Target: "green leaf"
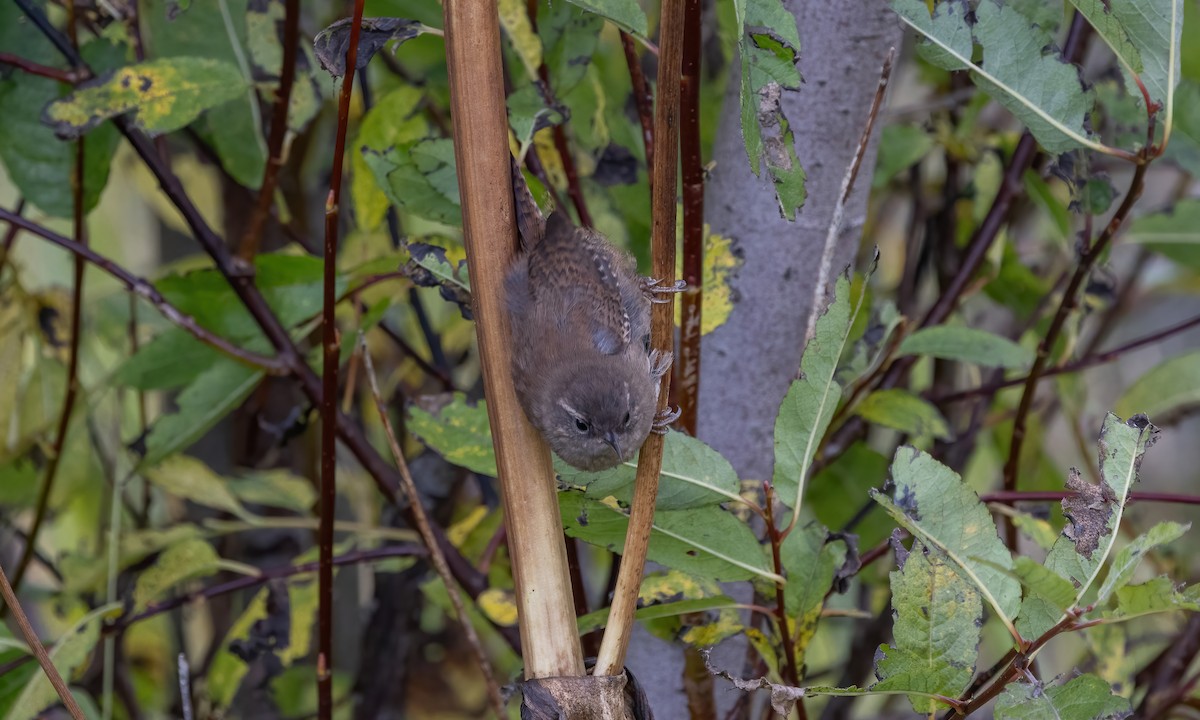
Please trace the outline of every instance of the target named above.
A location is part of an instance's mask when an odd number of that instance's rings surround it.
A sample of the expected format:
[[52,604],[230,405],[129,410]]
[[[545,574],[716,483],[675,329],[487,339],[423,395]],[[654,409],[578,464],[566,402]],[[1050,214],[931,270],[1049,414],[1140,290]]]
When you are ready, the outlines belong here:
[[1149,214],[1138,218],[1132,222],[1124,238],[1125,242],[1137,243],[1165,256],[1176,263],[1193,270],[1200,271],[1200,199],[1180,200],[1170,211]]
[[463,224],[455,171],[452,142],[446,138],[409,143],[380,152],[365,147],[362,152],[363,159],[390,202],[418,216],[457,227]]
[[648,25],[646,15],[636,0],[567,0],[572,4],[610,20],[622,29],[644,36],[648,35]]
[[494,477],[498,474],[494,455],[493,444],[485,402],[481,400],[476,404],[468,404],[464,393],[454,393],[449,402],[432,412],[415,405],[409,407],[407,429],[419,438],[427,446],[442,456],[451,463],[481,474]]
[[892,178],[921,161],[933,149],[935,142],[933,136],[921,126],[912,124],[888,125],[882,129],[875,170],[872,182],[872,188],[883,188]]
[[[14,70],[0,77],[0,158],[12,183],[29,202],[48,215],[70,217],[73,213],[73,193],[69,180],[74,170],[76,145],[59,140],[40,120],[42,108],[65,93],[67,88],[53,80]],[[0,48],[29,60],[56,67],[61,66],[61,56],[38,30],[34,28],[15,3],[2,3],[0,7]],[[95,207],[106,184],[113,156],[120,137],[115,127],[106,122],[84,139],[84,210],[86,214]],[[101,40],[86,44],[80,52],[93,68],[103,72],[122,63],[124,50]]]
[[[1200,175],[1200,82],[1184,78],[1175,90],[1174,127],[1165,155],[1194,177]],[[1200,44],[1192,43],[1199,49]]]
[[507,99],[507,106],[511,128],[519,144],[522,149],[529,147],[533,141],[534,134],[544,128],[562,124],[567,118],[563,110],[559,108],[548,106],[537,86],[533,84],[528,84],[512,92]]
[[996,720],[1116,720],[1130,716],[1130,705],[1127,699],[1112,694],[1112,688],[1098,676],[1086,674],[1074,678],[1066,683],[1042,688],[1025,683],[1010,683],[996,702],[995,714]]
[[804,486],[817,448],[828,427],[841,398],[842,388],[835,379],[838,362],[845,347],[853,317],[861,306],[862,295],[852,313],[850,305],[850,280],[842,275],[836,282],[834,299],[816,323],[814,336],[808,343],[801,358],[800,379],[793,381],[781,405],[774,428],[774,445],[775,463],[773,481],[779,499],[795,511],[801,504]]
[[1157,430],[1144,416],[1135,416],[1126,423],[1110,412],[1106,417],[1099,440],[1101,475],[1104,487],[1095,486],[1080,478],[1078,472],[1072,472],[1068,479],[1068,489],[1076,493],[1063,501],[1064,514],[1069,518],[1068,526],[1047,555],[1045,566],[1072,583],[1076,590],[1075,604],[1079,604],[1097,578],[1104,562],[1110,553],[1125,506],[1144,452],[1156,440]]
[[[645,16],[635,0],[587,0],[572,4],[573,0],[563,3],[553,3],[543,10],[538,22],[538,28],[544,50],[544,64],[550,74],[550,85],[555,97],[564,98],[584,79],[598,44],[607,14],[597,9],[594,5],[611,4],[617,11],[628,10],[628,19],[640,22],[644,29],[646,24]],[[617,24],[629,29],[627,25],[614,19]],[[587,12],[580,12],[580,6]],[[539,79],[535,75],[531,80]]]
[[1112,593],[1118,591],[1129,583],[1143,556],[1150,550],[1178,539],[1190,528],[1190,524],[1182,524],[1165,521],[1157,524],[1117,552],[1109,568],[1107,576],[1098,593],[1095,603],[1098,606],[1104,603]]
[[[258,84],[265,96],[264,100],[275,103],[279,87],[279,77],[283,62],[283,41],[285,10],[283,0],[255,0],[246,7],[245,24],[246,43],[255,78],[268,77],[268,82]],[[302,43],[297,59],[295,75],[288,108],[288,128],[297,133],[302,132],[321,109],[321,87],[312,69],[317,65],[311,49],[307,43]]]
[[1127,92],[1135,97],[1142,97],[1139,88],[1129,80],[1129,75],[1136,75],[1145,86],[1151,101],[1159,104],[1166,109],[1166,118],[1171,116],[1173,92],[1180,76],[1180,42],[1183,23],[1183,0],[1071,0],[1072,4],[1084,15],[1114,52],[1126,73]]
[[1010,340],[987,331],[968,327],[939,325],[918,330],[904,339],[898,350],[898,355],[927,355],[941,359],[972,363],[987,367],[1014,368],[1026,368],[1031,364],[1033,353]]
[[229,488],[242,503],[257,504],[292,510],[298,513],[306,514],[311,512],[316,502],[316,492],[311,481],[295,475],[286,469],[263,470],[243,477],[228,480]]
[[[69,628],[55,643],[49,654],[52,662],[62,678],[69,683],[72,676],[90,657],[99,639],[101,619],[121,606],[114,604],[102,606],[90,612]],[[21,690],[5,720],[32,720],[43,717],[42,712],[60,701],[57,693],[44,673],[39,671],[30,676],[28,683]]]
[[[974,80],[981,88],[1023,122],[1046,151],[1058,154],[1084,147],[1102,151],[1106,148],[1094,141],[1084,123],[1093,103],[1090,95],[1082,89],[1078,69],[1043,51],[1053,40],[1043,29],[1030,26],[1028,20],[1016,10],[990,1],[980,3],[974,10],[974,25],[969,22],[966,2],[940,2],[931,17],[929,6],[921,0],[893,0],[893,8],[905,23],[921,34],[928,42],[922,46],[924,56],[937,66],[949,70],[971,69]],[[983,64],[975,64],[972,60],[974,43],[983,46]]]
[[806,198],[805,173],[795,152],[794,135],[781,105],[783,93],[800,90],[801,78],[797,67],[801,46],[795,18],[779,0],[750,0],[746,3],[744,23],[739,15],[739,54],[741,61],[740,103],[742,132],[749,162],[755,175],[760,174],[760,164],[764,159],[774,182],[782,216],[792,220],[797,209],[802,206]]
[[1014,510],[1010,513],[1005,513],[1012,523],[1027,537],[1032,540],[1041,548],[1048,550],[1053,546],[1059,534],[1057,530],[1046,520],[1024,512]]
[[[170,0],[140,0],[139,15],[148,58],[202,57],[226,63],[238,69],[242,90],[199,120],[193,127],[214,149],[223,168],[239,183],[252,189],[260,186],[267,159],[267,151],[258,97],[248,85],[253,74],[246,61],[248,45],[246,23],[248,16],[248,0],[215,0],[195,4],[186,14],[176,18],[171,13]],[[296,95],[303,82],[297,77]]]
[[815,634],[825,602],[825,598],[832,588],[836,572],[845,562],[848,550],[844,540],[830,538],[827,528],[817,523],[812,523],[802,528],[796,526],[785,539],[781,549],[781,559],[788,581],[784,588],[785,609],[795,623],[793,643],[797,656],[797,663],[803,663],[805,649]]
[[[733,515],[719,507],[710,506],[688,510],[656,512],[651,534],[648,557],[659,564],[693,574],[722,581],[744,580],[756,576],[772,580],[783,580],[769,570],[765,554],[750,528]],[[580,493],[567,491],[558,493],[561,514],[568,535],[619,553],[623,551],[628,520],[627,512],[614,502],[589,500]]]
[[1007,572],[1013,568],[1013,558],[998,536],[991,516],[974,491],[964,484],[957,474],[928,455],[910,447],[899,447],[896,452],[891,471],[895,487],[894,500],[876,490],[872,495],[896,521],[924,544],[945,554],[951,563],[974,585],[1001,620],[1010,628],[1019,608],[1021,593],[1019,582]]
[[246,88],[245,80],[236,67],[228,63],[207,58],[192,57],[155,60],[124,67],[79,85],[71,94],[48,105],[43,114],[43,120],[52,126],[60,137],[77,138],[107,119],[133,112],[136,124],[151,134],[159,134],[179,129],[194,121],[201,113],[234,98]]
[[[894,610],[893,646],[882,646],[876,664],[876,673],[880,680],[871,690],[919,690],[926,693],[957,697],[965,690],[973,675],[981,631],[982,607],[980,595],[938,551],[929,551],[921,542],[916,542],[899,570],[891,572],[892,602]],[[909,695],[914,711],[928,715],[941,705],[927,696]]]
[[[1195,592],[1181,593],[1175,581],[1166,576],[1159,576],[1144,583],[1133,585],[1125,585],[1116,591],[1117,607],[1108,617],[1120,619],[1128,619],[1157,613],[1188,610],[1195,611],[1200,610],[1200,599]],[[1194,591],[1198,586],[1194,586],[1188,589]]]
[[1016,624],[1018,630],[1024,638],[1036,638],[1057,623],[1063,613],[1075,600],[1075,588],[1071,583],[1046,567],[1026,557],[1016,557],[1015,562],[1015,574],[1020,578],[1022,585],[1027,588]]
[[160,417],[154,423],[146,439],[146,453],[139,464],[140,469],[153,467],[165,458],[190,446],[243,401],[261,381],[264,376],[262,371],[222,357],[204,371],[180,393],[176,400],[177,411]]
[[892,388],[873,392],[862,401],[855,409],[856,414],[869,422],[895,429],[919,438],[931,436],[940,439],[950,439],[951,435],[949,426],[937,408],[929,402],[905,389]]
[[[660,510],[678,510],[730,501],[740,502],[740,484],[734,468],[721,455],[701,441],[679,432],[669,431],[665,437],[659,490],[656,507]],[[611,469],[595,473],[583,472],[556,460],[555,467],[562,483],[569,486],[586,488],[586,496],[592,499],[601,500],[611,495],[627,504],[631,499],[637,464],[636,458]]]
[[244,519],[253,517],[245,509],[237,498],[229,489],[224,479],[215,473],[201,461],[191,457],[178,455],[144,471],[146,479],[173,495],[207,507],[231,513]]
[[161,554],[152,566],[138,574],[134,594],[134,612],[139,612],[176,585],[186,580],[199,579],[216,574],[221,569],[221,559],[206,539],[190,538],[171,546]]
[[[872,449],[864,442],[856,442],[830,464],[813,476],[807,491],[807,507],[823,525],[833,528],[842,528],[854,518],[867,500],[871,489],[883,485],[887,477],[888,459]],[[853,530],[858,534],[861,547],[873,547],[887,537],[891,529],[886,523],[867,521],[858,524]]]
[[137,352],[122,363],[112,377],[113,384],[144,390],[163,390],[176,388],[192,382],[202,373],[224,357],[220,352],[198,340],[188,332],[180,328],[170,328],[139,348]]
[[364,157],[364,148],[382,152],[390,147],[414,142],[428,135],[428,124],[418,108],[423,96],[420,88],[403,85],[382,96],[364,117],[350,153],[352,168],[350,193],[359,227],[366,230],[374,229],[384,220],[389,200],[377,183]]
[[[168,301],[209,330],[235,341],[256,339],[266,344],[266,339],[257,322],[240,301],[225,277],[215,269],[206,269],[179,275],[170,275],[158,281],[156,286]],[[281,324],[290,329],[318,315],[321,311],[323,291],[322,287],[323,261],[317,257],[276,253],[260,254],[255,260],[255,283]],[[346,277],[338,276],[336,292],[339,297],[345,292],[347,285]],[[265,344],[250,349],[261,349],[270,346]]]
[[1200,351],[1192,351],[1169,359],[1157,365],[1139,378],[1133,385],[1128,388],[1116,404],[1115,411],[1124,415],[1139,412],[1167,421],[1200,405]]

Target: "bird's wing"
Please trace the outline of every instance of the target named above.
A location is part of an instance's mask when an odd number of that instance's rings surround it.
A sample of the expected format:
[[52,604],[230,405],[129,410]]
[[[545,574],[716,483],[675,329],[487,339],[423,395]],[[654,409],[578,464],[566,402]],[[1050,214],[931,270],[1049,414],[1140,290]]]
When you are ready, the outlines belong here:
[[630,321],[621,300],[618,258],[603,236],[589,230],[575,227],[563,211],[556,211],[547,218],[542,242],[528,251],[529,282],[536,304],[561,310],[562,317],[584,318],[593,343],[600,352],[611,355],[620,353],[630,343]]

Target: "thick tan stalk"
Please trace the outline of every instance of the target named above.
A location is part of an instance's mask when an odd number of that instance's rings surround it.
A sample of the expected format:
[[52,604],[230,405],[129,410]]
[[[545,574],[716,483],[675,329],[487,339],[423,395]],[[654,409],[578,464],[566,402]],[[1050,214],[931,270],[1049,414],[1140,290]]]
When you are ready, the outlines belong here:
[[[652,171],[652,276],[668,284],[676,272],[676,200],[677,196],[679,111],[684,15],[684,0],[662,0],[660,48],[654,130],[654,163]],[[661,468],[664,436],[652,432],[641,449],[625,545],[609,618],[594,671],[595,676],[622,674],[648,548]],[[673,318],[674,300],[654,306],[652,321],[652,346],[662,350],[673,348]],[[668,405],[670,378],[669,371],[663,378],[660,394],[660,412]]]
[[510,372],[509,324],[503,297],[503,279],[516,248],[516,230],[512,190],[497,3],[477,0],[446,0],[444,7],[446,48],[450,83],[456,163],[463,214],[464,233],[487,405],[504,503],[506,527],[515,580],[526,679],[585,674],[577,632],[554,475],[547,446],[526,419],[516,399]]

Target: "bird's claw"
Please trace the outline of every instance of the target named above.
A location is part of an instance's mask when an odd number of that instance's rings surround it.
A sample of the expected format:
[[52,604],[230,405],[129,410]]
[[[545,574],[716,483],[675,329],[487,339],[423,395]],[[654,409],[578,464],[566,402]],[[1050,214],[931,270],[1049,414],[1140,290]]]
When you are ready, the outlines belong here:
[[650,373],[652,380],[659,380],[669,371],[672,366],[673,356],[671,352],[652,349],[649,356],[651,366]]
[[652,426],[652,432],[659,434],[666,435],[669,425],[679,418],[681,411],[678,407],[675,408],[667,407],[655,416]]
[[643,292],[650,302],[656,304],[663,304],[671,302],[671,298],[666,296],[672,294],[681,292],[686,289],[687,285],[684,280],[676,280],[669,285],[662,285],[662,280],[655,278],[645,277],[642,282],[642,288]]

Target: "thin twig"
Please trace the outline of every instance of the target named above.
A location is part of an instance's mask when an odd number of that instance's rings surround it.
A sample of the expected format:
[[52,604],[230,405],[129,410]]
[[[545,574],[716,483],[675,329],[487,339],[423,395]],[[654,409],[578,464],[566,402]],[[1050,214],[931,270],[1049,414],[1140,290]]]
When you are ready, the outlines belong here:
[[[653,96],[647,84],[641,65],[633,38],[627,31],[621,31],[620,35],[626,61],[630,75],[632,92],[643,136],[645,160],[648,172],[653,166],[653,152],[654,144],[653,125],[654,119]],[[686,45],[688,41],[687,31],[685,28],[685,57],[689,54]]]
[[868,113],[867,121],[851,162],[844,177],[828,228],[812,299],[805,336],[805,343],[813,337],[817,320],[823,312],[829,279],[832,275],[833,256],[844,218],[845,206],[852,191],[877,119],[889,81],[896,50],[892,46],[885,57],[877,89]]
[[0,568],[0,593],[6,605],[12,612],[15,620],[28,646],[73,719],[74,720],[84,720],[84,714],[73,697],[68,687],[52,662],[45,648],[38,638],[21,606],[14,590],[2,568]]
[[55,80],[62,83],[74,85],[80,81],[78,74],[70,70],[63,70],[41,64],[8,52],[0,52],[0,65],[7,65],[18,69],[28,74]]
[[173,305],[148,281],[133,274],[110,259],[93,250],[89,246],[76,242],[23,217],[17,213],[0,208],[0,220],[43,238],[58,246],[91,263],[119,281],[134,295],[143,298],[152,305],[170,322],[191,334],[194,338],[227,356],[249,366],[261,369],[272,375],[285,375],[291,368],[280,358],[273,358],[245,350],[200,326],[194,319]]
[[283,51],[279,85],[272,113],[268,147],[268,157],[255,205],[238,248],[238,257],[250,268],[259,249],[264,225],[273,201],[279,172],[285,161],[284,145],[288,129],[287,123],[298,53],[300,0],[285,0],[285,11],[283,27]]
[[[1004,489],[1010,491],[1015,490],[1022,446],[1026,431],[1026,423],[1033,401],[1037,384],[1043,372],[1068,317],[1077,305],[1079,292],[1094,266],[1120,229],[1143,190],[1145,176],[1149,163],[1145,162],[1137,166],[1125,198],[1099,237],[1085,249],[1060,301],[1056,312],[1038,347],[1034,362],[1026,379],[1020,402],[1015,416],[1009,452],[1003,471]],[[1016,530],[1009,524],[1010,537]]]
[[[149,603],[141,612],[120,617],[104,628],[104,633],[114,633],[122,631],[132,625],[200,600],[206,600],[258,586],[273,580],[282,579],[317,571],[319,567],[319,561],[262,570],[257,574],[238,577],[233,580],[202,588],[161,601]],[[345,566],[392,558],[420,556],[426,552],[423,548],[414,544],[398,544],[373,549],[348,552],[334,558],[333,565]]]
[[[1158,343],[1170,337],[1200,325],[1200,316],[1195,316],[1179,323],[1133,340],[1106,351],[1086,356],[1058,366],[1045,369],[1041,374],[1039,379],[1075,372],[1112,362],[1135,350]],[[940,396],[934,396],[930,399],[936,403],[949,403],[981,396],[989,396],[1002,389],[1027,384],[1029,375],[1018,377],[995,382]]]
[[[664,0],[661,4],[660,32],[661,52],[659,60],[654,132],[655,144],[652,187],[652,276],[665,281],[676,274],[676,191],[679,150],[678,132],[682,52],[684,28],[684,0]],[[652,529],[665,435],[651,433],[641,448],[622,561],[610,610],[609,623],[604,634],[594,670],[595,675],[622,674]],[[673,347],[673,294],[670,301],[655,305],[652,317],[652,346],[667,352]],[[659,412],[665,410],[668,402],[671,374],[670,370],[662,377],[659,396]]]
[[[86,261],[77,253],[73,259],[73,277],[66,385],[53,444],[35,505],[35,512],[28,536],[12,579],[14,592],[19,590],[30,562],[49,507],[49,499],[56,480],[79,387],[78,371],[82,324],[83,293]],[[86,248],[87,242],[84,201],[85,179],[85,140],[81,138],[74,143],[74,161],[70,178],[72,197],[72,226],[73,240]],[[67,30],[72,48],[77,48],[74,0],[67,3]]]
[[[680,104],[680,149],[681,157],[683,225],[682,234],[682,273],[686,286],[681,298],[679,350],[677,361],[677,379],[672,388],[680,411],[679,426],[691,435],[696,436],[701,355],[700,350],[703,299],[704,229],[704,170],[701,156],[700,113],[701,18],[702,10],[700,0],[685,0],[683,53]],[[632,43],[630,39],[625,49],[632,74],[636,61],[636,54],[631,58]],[[639,100],[639,117],[643,113]],[[647,133],[647,148],[651,141]]]
[[[20,231],[20,226],[14,223],[9,223],[9,226],[5,233],[2,241],[0,241],[0,277],[1,277],[11,255],[15,240]],[[18,201],[16,206],[12,214],[18,217],[22,216],[26,206],[26,200],[22,196]]]
[[418,491],[398,443],[378,385],[377,379],[365,338],[360,335],[359,345],[361,349],[367,378],[375,405],[380,417],[387,441],[402,479],[401,486],[410,504],[416,527],[428,551],[431,562],[445,588],[465,636],[475,655],[487,687],[489,699],[498,718],[505,718],[505,704],[486,653],[466,610],[456,583],[434,537]]
[[180,694],[180,703],[184,720],[193,720],[193,708],[191,695],[190,672],[190,667],[185,652],[179,652],[177,658],[177,663],[178,683]]
[[324,272],[322,345],[323,351],[322,394],[319,406],[321,421],[321,458],[318,595],[318,645],[317,664],[318,720],[331,720],[333,711],[333,528],[336,512],[336,424],[339,415],[337,401],[340,344],[335,316],[337,271],[338,227],[345,150],[350,108],[365,0],[355,0],[339,101],[330,188],[325,207]]

